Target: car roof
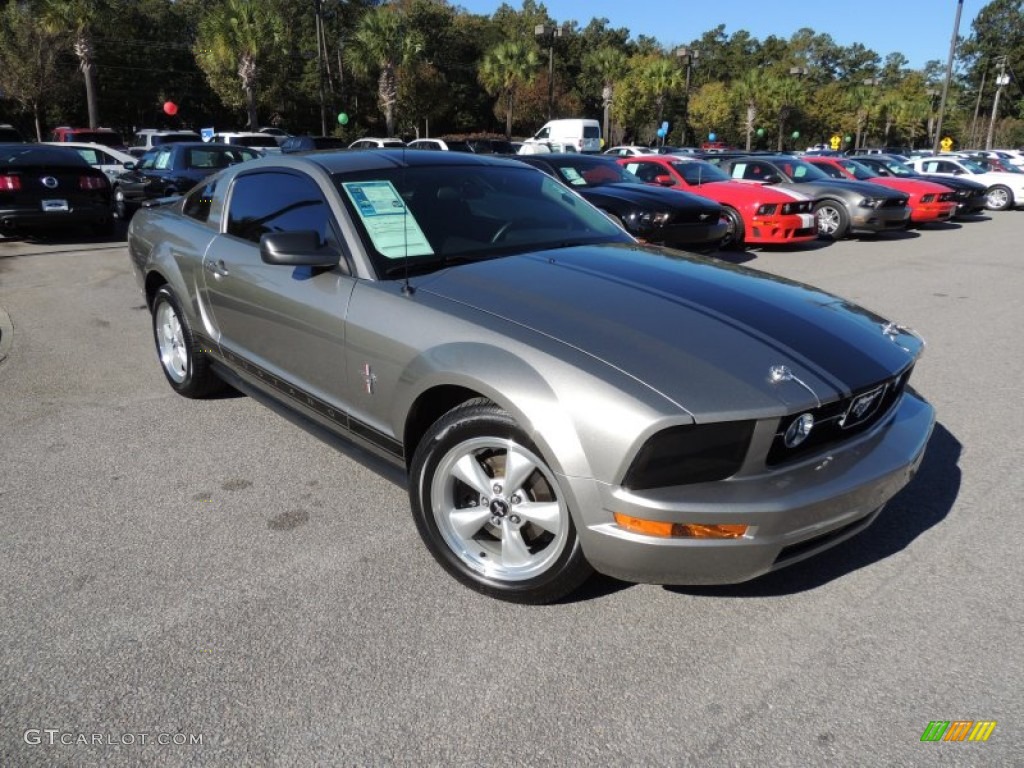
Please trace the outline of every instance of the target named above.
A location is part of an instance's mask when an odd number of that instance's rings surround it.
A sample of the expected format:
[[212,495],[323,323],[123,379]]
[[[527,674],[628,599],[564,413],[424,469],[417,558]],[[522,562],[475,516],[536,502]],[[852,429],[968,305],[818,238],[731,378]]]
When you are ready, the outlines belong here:
[[[331,149],[308,153],[273,154],[257,160],[252,167],[305,165],[315,165],[330,174],[346,172],[382,170],[405,167],[444,166],[464,166],[468,168],[486,166],[497,166],[509,168],[522,168],[524,164],[517,160],[495,155],[478,155],[470,153],[440,152],[429,152],[401,149],[383,149],[373,152],[351,151],[347,149]],[[233,149],[230,145],[222,145]]]

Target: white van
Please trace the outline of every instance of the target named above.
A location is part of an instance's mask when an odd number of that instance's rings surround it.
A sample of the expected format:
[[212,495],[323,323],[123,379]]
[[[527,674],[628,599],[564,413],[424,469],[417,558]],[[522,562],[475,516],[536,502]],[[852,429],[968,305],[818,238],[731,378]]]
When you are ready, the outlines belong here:
[[549,121],[531,138],[524,141],[519,154],[536,154],[550,152],[573,152],[596,153],[601,150],[601,130],[599,122],[595,119],[577,119],[561,119]]

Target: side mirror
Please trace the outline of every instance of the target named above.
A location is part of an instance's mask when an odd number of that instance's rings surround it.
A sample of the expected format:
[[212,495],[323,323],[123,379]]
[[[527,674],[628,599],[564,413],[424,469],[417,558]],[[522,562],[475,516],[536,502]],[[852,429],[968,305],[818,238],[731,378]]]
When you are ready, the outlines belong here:
[[669,187],[674,186],[675,182],[671,176],[667,174],[657,175],[654,180],[656,184],[663,186]]
[[123,166],[124,170],[128,171],[133,170],[134,170],[136,166],[136,162],[126,162]]
[[321,245],[319,234],[313,231],[300,231],[298,232],[282,232],[262,235],[259,246],[261,258],[264,263],[273,265],[329,268],[342,265],[340,250],[328,245]]

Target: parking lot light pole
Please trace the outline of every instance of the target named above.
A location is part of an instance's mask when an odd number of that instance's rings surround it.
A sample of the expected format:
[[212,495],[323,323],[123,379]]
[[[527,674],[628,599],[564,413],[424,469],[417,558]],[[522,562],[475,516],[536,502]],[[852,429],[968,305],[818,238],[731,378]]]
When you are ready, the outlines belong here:
[[537,24],[534,31],[536,37],[540,39],[548,38],[549,66],[548,99],[548,120],[553,119],[554,83],[553,74],[553,52],[555,39],[562,36],[564,32],[562,28],[554,25]]

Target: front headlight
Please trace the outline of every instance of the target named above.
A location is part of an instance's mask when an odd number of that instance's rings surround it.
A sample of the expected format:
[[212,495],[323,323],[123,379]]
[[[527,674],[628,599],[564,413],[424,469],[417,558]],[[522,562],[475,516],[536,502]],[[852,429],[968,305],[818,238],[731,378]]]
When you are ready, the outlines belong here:
[[722,480],[738,472],[746,455],[754,427],[755,421],[737,421],[707,424],[687,425],[668,428],[651,437],[638,452],[625,476],[622,485],[630,491]]
[[757,210],[755,214],[765,216],[772,215],[776,212],[778,205],[771,203],[761,205]]
[[924,194],[921,199],[922,203],[932,203],[935,199],[935,194]]
[[864,198],[858,203],[859,207],[876,208],[882,205],[883,200],[878,198]]

